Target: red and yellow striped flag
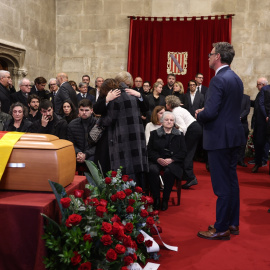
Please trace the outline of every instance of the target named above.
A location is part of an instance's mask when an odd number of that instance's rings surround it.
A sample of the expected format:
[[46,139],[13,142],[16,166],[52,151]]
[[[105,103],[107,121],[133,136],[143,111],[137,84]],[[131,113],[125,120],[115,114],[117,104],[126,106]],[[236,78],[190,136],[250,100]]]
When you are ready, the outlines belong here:
[[14,146],[16,143],[24,133],[22,132],[6,132],[0,131],[0,182],[4,172],[10,156]]

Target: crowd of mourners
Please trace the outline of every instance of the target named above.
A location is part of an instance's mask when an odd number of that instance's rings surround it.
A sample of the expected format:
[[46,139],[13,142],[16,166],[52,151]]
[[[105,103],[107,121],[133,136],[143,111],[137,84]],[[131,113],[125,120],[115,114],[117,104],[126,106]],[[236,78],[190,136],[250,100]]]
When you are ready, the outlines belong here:
[[[136,77],[134,81],[131,74],[127,72],[121,72],[114,78],[104,79],[98,76],[95,80],[95,87],[90,87],[90,75],[83,75],[81,82],[69,81],[66,73],[60,73],[54,78],[47,80],[43,77],[37,77],[32,83],[27,77],[19,81],[19,88],[17,92],[12,84],[12,79],[8,71],[0,70],[0,130],[51,134],[70,141],[74,144],[76,154],[77,168],[79,172],[85,170],[85,160],[90,160],[99,165],[104,173],[110,170],[116,170],[122,165],[123,173],[131,176],[145,191],[149,190],[154,199],[154,209],[167,210],[169,197],[176,178],[187,181],[182,187],[186,189],[199,183],[193,171],[193,160],[195,155],[207,163],[207,156],[202,147],[202,127],[195,119],[195,111],[204,107],[204,101],[207,91],[207,87],[203,86],[203,74],[199,73],[195,75],[195,79],[189,81],[186,93],[183,84],[177,80],[174,74],[167,75],[167,85],[159,77],[151,87],[150,81],[143,81],[141,77]],[[98,140],[91,137],[91,132],[101,132]],[[161,187],[163,191],[163,198],[161,203],[160,196]],[[47,83],[49,90],[45,90]],[[243,154],[239,158],[240,162]]]

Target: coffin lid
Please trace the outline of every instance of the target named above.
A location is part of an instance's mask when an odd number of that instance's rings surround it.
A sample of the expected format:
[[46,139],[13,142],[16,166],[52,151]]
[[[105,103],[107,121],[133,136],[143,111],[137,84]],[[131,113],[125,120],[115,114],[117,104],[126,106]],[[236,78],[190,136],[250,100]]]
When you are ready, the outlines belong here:
[[28,133],[24,133],[21,137],[19,141],[14,145],[14,149],[36,149],[55,150],[60,149],[68,146],[73,145],[70,141],[60,139],[56,136],[48,134]]

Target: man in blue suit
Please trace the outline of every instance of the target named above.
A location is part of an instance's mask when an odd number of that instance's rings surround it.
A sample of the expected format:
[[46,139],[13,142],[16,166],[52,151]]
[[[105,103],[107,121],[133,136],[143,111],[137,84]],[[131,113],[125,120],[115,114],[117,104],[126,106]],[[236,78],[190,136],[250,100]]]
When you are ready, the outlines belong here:
[[210,168],[211,179],[214,193],[217,197],[216,208],[216,220],[215,224],[208,227],[208,231],[202,231],[198,232],[198,236],[205,239],[226,240],[230,240],[230,234],[239,234],[239,188],[238,179],[236,171],[239,146],[245,143],[243,127],[240,121],[241,103],[243,95],[243,84],[241,80],[229,67],[234,57],[235,53],[233,46],[226,42],[213,43],[213,48],[209,56],[209,67],[215,70],[215,76],[211,79],[208,91],[206,96],[205,107],[196,111],[195,115],[199,122],[203,123],[203,146],[208,152],[208,157]]

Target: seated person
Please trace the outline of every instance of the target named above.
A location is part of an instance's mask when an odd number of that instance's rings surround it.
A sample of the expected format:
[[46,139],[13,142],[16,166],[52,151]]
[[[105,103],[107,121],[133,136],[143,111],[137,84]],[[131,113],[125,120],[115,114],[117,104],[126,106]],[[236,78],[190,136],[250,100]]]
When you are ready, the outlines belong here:
[[93,113],[92,104],[90,100],[86,99],[82,99],[78,104],[79,108],[79,117],[71,121],[68,126],[67,135],[68,140],[74,144],[75,151],[76,153],[77,167],[80,165],[85,166],[85,160],[89,160],[94,161],[95,147],[96,146],[89,144],[88,135],[90,131],[95,125],[96,121],[92,114]]
[[156,106],[153,111],[151,117],[151,122],[149,122],[146,126],[145,131],[146,143],[147,145],[149,140],[150,134],[150,132],[157,129],[162,126],[161,125],[160,120],[162,116],[165,111],[165,107],[163,106]]
[[42,99],[41,102],[40,107],[40,111],[42,115],[41,119],[33,122],[32,131],[30,132],[37,133],[42,133],[55,135],[61,139],[66,139],[67,127],[67,122],[55,113],[54,112],[53,105],[51,101],[46,99]]
[[27,113],[27,109],[22,103],[18,102],[15,103],[13,103],[10,108],[10,112],[9,112],[12,117],[13,118],[4,123],[3,131],[10,131],[25,132],[29,132],[33,123],[26,119]]
[[39,110],[40,100],[39,96],[33,94],[28,97],[28,103],[29,111],[27,119],[32,122],[36,121],[37,120],[41,119],[41,115],[42,116]]
[[5,113],[1,111],[1,100],[0,103],[0,131],[3,131],[4,123],[7,121],[12,119],[12,116],[9,114]]
[[163,178],[164,182],[163,199],[161,209],[164,211],[168,209],[168,202],[172,188],[174,184],[175,178],[181,178],[183,170],[182,168],[183,166],[186,153],[186,149],[184,137],[180,131],[174,127],[175,121],[175,116],[170,112],[164,112],[161,119],[162,126],[156,130],[152,131],[150,134],[150,138],[147,147],[149,162],[149,173],[148,177],[149,181],[150,189],[154,199],[154,209],[158,210],[160,206],[160,181],[159,177],[160,171],[164,171]]
[[59,114],[66,120],[68,124],[73,120],[78,117],[78,113],[76,108],[73,103],[69,100],[65,100],[63,104],[59,111]]

